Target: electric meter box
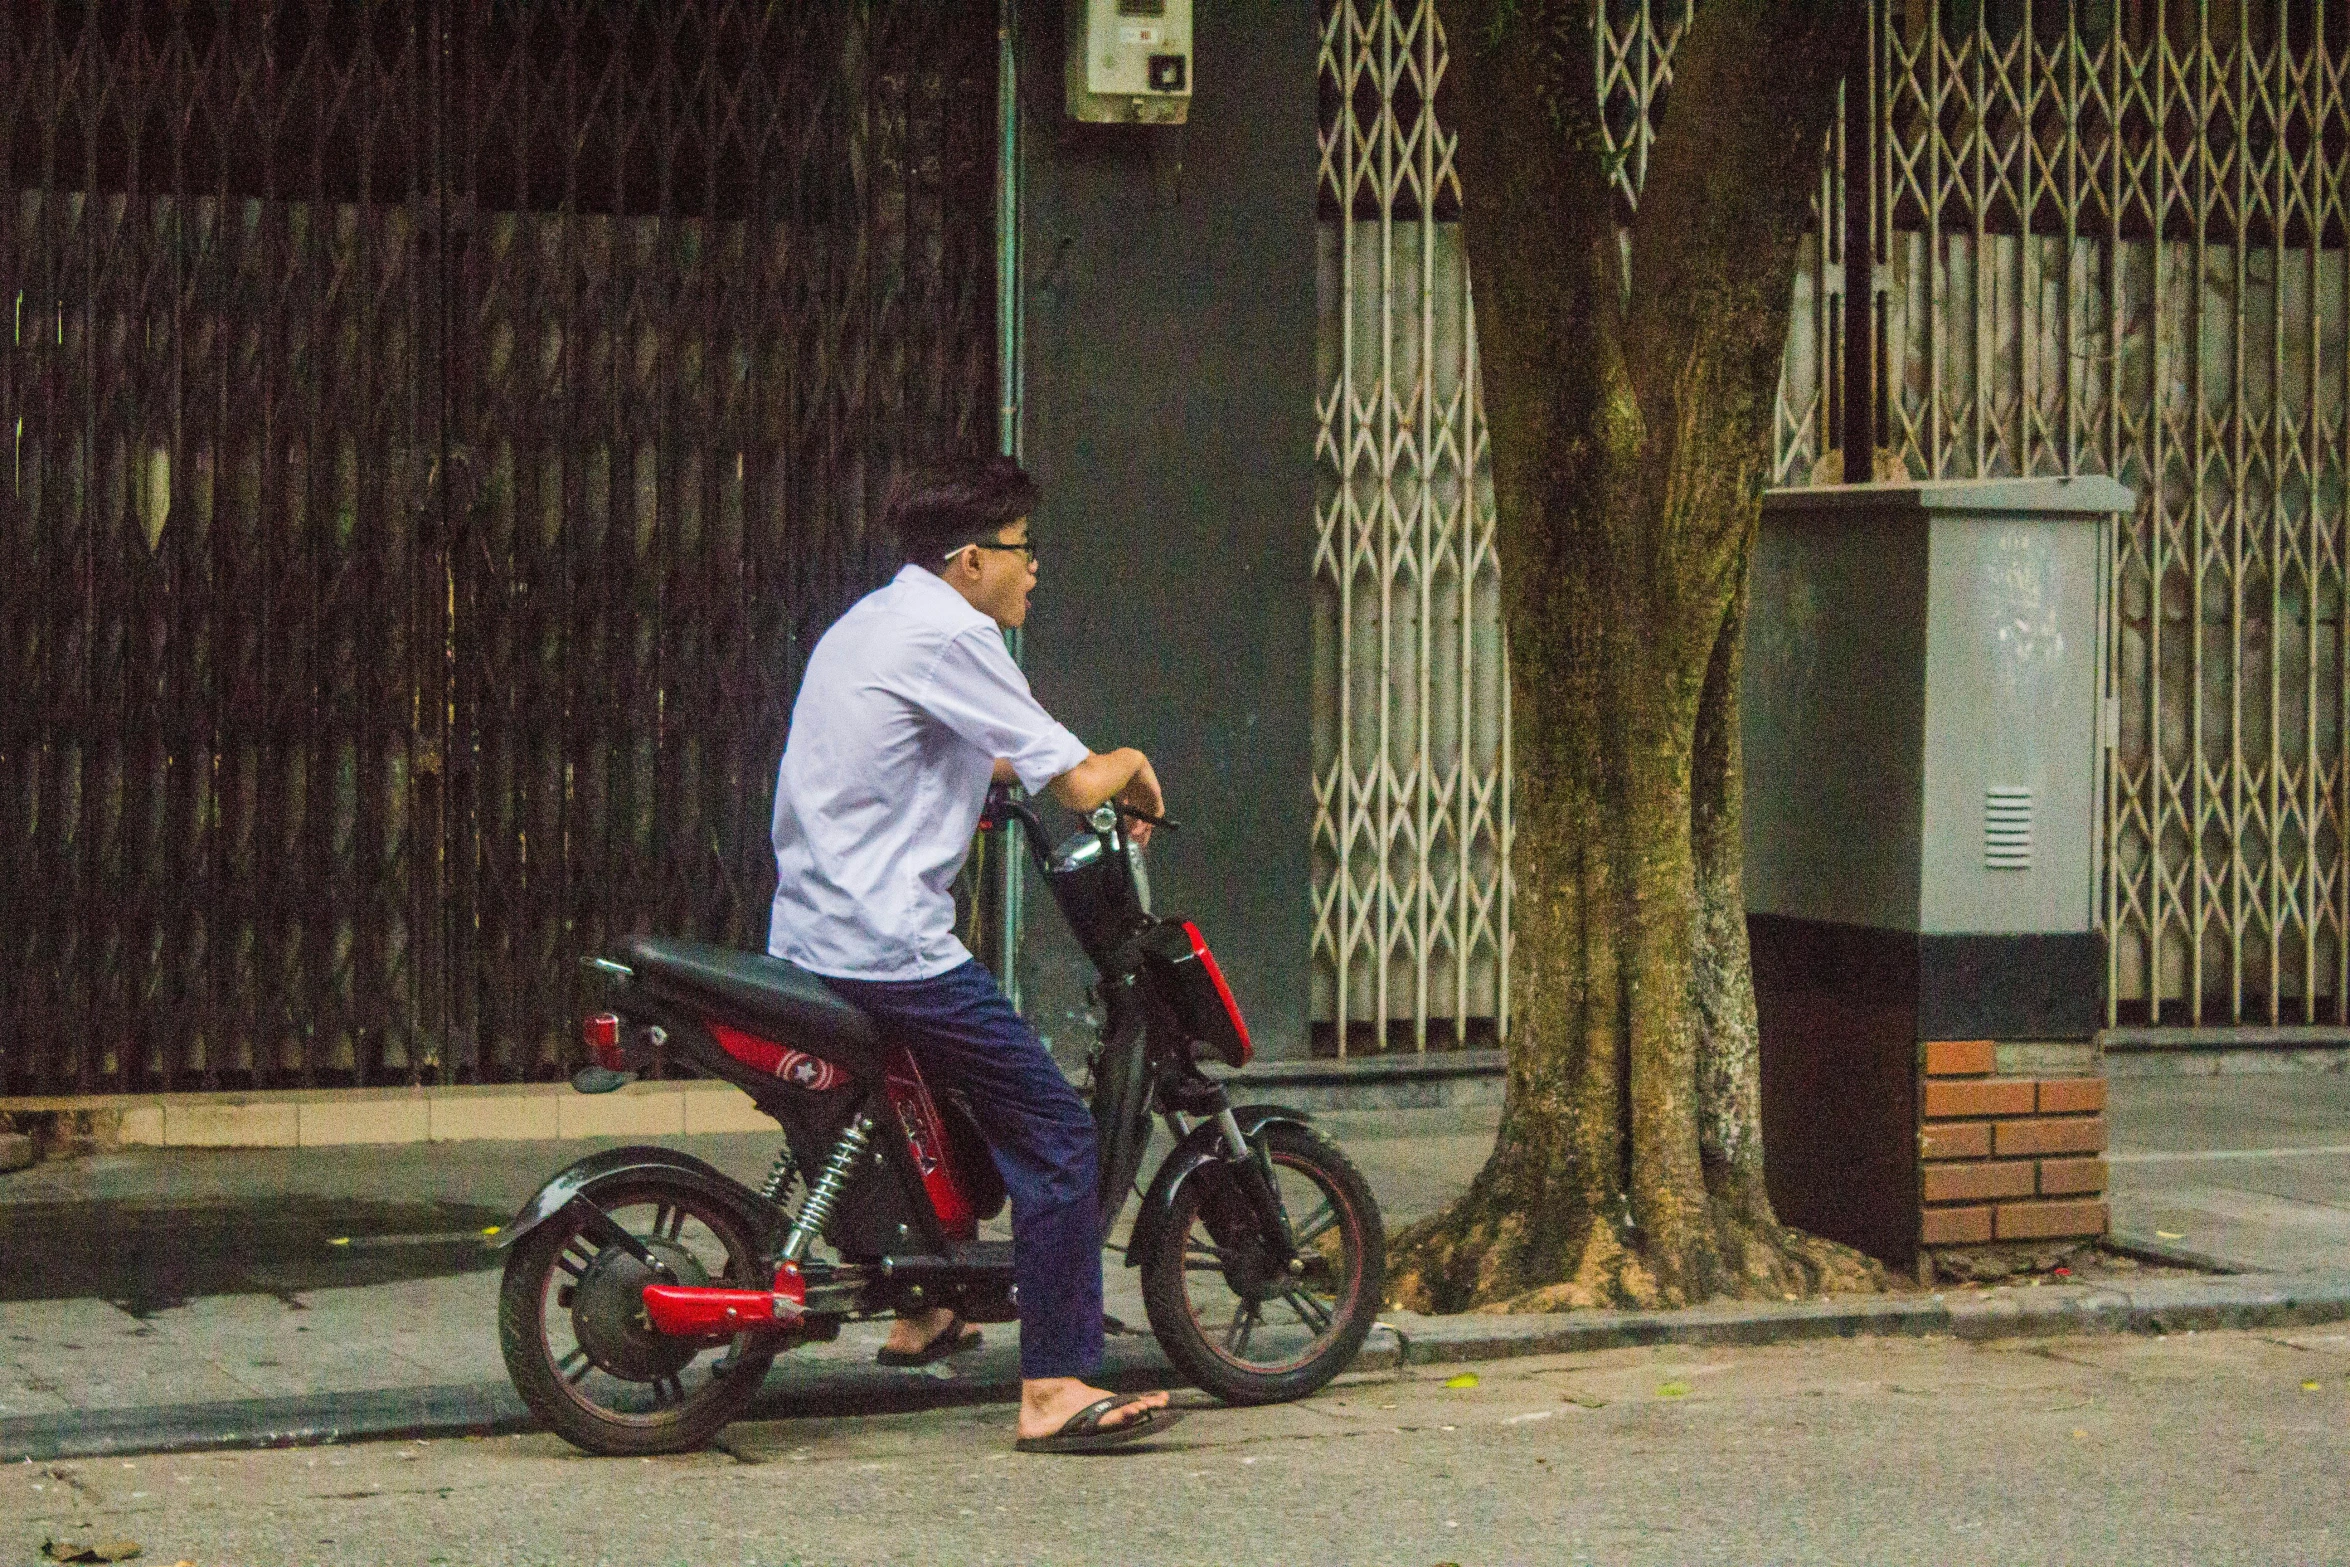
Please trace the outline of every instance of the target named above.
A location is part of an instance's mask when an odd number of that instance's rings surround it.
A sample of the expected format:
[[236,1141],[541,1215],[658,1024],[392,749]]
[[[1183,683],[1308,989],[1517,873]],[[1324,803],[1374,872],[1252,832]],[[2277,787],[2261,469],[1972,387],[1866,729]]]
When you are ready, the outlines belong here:
[[[2131,492],[2109,478],[2087,476],[1834,486],[1769,492],[1753,562],[1745,668],[1746,888],[1749,913],[1944,938],[2068,937],[2086,953],[2093,947],[2103,750],[2107,573],[2110,518],[2133,507]],[[2096,1011],[2099,974],[2083,973],[2075,1008]],[[1983,1008],[1962,1038],[2005,1037]]]
[[1185,122],[1192,89],[1192,0],[1068,0],[1067,111],[1074,120],[1099,123],[1177,124]]

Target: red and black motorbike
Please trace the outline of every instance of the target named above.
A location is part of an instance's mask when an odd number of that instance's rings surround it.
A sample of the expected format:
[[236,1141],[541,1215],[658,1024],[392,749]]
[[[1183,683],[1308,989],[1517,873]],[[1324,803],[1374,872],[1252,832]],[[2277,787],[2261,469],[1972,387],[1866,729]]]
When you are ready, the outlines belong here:
[[[1016,1319],[1010,1243],[977,1238],[1006,1198],[977,1126],[955,1095],[931,1091],[911,1055],[817,978],[778,959],[685,942],[639,937],[589,964],[612,981],[611,1007],[583,1025],[596,1062],[573,1079],[582,1092],[610,1091],[648,1068],[677,1067],[738,1084],[783,1128],[784,1146],[757,1191],[688,1154],[654,1145],[614,1149],[585,1158],[548,1181],[499,1238],[510,1249],[500,1296],[500,1346],[519,1395],[550,1428],[592,1453],[643,1454],[694,1447],[745,1411],[777,1354],[855,1320],[944,1305],[979,1323]],[[1237,1405],[1294,1399],[1315,1392],[1355,1358],[1381,1304],[1385,1234],[1376,1201],[1352,1162],[1296,1110],[1233,1103],[1202,1060],[1244,1067],[1252,1053],[1245,1021],[1207,944],[1190,921],[1154,916],[1123,808],[1104,806],[1051,852],[1036,811],[1000,792],[990,800],[991,820],[1020,822],[1045,882],[1097,973],[1104,1020],[1090,1063],[1105,1246],[1143,1163],[1156,1116],[1176,1139],[1143,1195],[1122,1254],[1139,1273],[1150,1326],[1174,1365],[1205,1390]]]

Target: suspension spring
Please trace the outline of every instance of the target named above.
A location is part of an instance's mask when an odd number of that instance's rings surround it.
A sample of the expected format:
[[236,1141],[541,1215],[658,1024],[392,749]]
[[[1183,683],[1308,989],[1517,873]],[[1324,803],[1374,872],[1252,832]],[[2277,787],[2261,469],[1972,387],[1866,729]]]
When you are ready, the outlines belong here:
[[788,1142],[776,1154],[772,1167],[761,1190],[761,1196],[768,1202],[780,1206],[798,1175],[798,1167]]
[[847,1186],[856,1165],[868,1147],[873,1126],[871,1118],[861,1113],[842,1135],[810,1189],[794,1221],[783,1250],[782,1260],[798,1261],[821,1232]]

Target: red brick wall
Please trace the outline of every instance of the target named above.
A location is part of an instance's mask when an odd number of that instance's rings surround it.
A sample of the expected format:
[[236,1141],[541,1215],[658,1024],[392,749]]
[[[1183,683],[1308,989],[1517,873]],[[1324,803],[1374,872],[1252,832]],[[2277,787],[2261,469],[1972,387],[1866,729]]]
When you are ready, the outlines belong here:
[[1994,1046],[1988,1041],[1932,1041],[1924,1046],[1919,1145],[1922,1206],[1920,1240],[1927,1247],[2102,1236],[2109,1224],[2104,1160],[2106,1084],[2099,1078],[2027,1078],[1994,1076]]

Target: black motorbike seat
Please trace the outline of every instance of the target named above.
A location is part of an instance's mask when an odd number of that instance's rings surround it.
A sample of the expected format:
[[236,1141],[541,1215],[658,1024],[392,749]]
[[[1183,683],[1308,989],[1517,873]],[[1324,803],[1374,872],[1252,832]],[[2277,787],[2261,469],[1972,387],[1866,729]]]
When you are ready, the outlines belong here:
[[779,1044],[804,1049],[832,1060],[864,1077],[878,1074],[880,1041],[871,1018],[826,986],[820,978],[781,959],[684,940],[639,936],[622,942],[618,958],[641,978],[684,1001],[709,1003],[718,1020],[756,1032]]

